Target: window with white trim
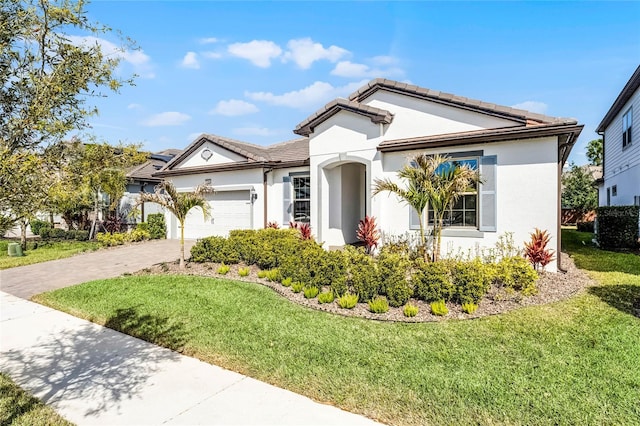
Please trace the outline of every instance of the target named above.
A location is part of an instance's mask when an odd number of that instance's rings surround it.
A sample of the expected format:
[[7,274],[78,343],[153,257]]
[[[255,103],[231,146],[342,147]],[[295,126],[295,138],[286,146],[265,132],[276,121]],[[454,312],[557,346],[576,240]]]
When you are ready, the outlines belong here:
[[310,203],[310,176],[292,176],[293,194],[293,220],[296,222],[310,222],[310,216],[311,212]]
[[632,112],[632,108],[629,108],[622,118],[622,143],[623,149],[632,143],[632,127],[633,121]]

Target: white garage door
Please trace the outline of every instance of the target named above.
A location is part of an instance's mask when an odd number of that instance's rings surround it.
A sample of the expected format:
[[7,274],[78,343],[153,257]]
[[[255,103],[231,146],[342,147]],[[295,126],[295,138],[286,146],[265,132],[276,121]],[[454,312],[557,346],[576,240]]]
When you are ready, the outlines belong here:
[[185,223],[185,239],[196,239],[211,236],[227,236],[230,230],[239,229],[251,229],[251,211],[250,192],[247,190],[239,190],[237,191],[218,191],[213,194],[207,195],[211,208],[211,218],[205,221],[201,209],[192,209],[187,216]]

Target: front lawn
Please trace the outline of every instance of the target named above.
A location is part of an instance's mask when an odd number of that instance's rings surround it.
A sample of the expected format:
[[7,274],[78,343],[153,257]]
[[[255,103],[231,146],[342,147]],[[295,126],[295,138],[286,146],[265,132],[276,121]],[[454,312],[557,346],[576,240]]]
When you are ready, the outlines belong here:
[[61,417],[51,408],[45,405],[40,401],[27,393],[14,383],[9,377],[4,374],[0,373],[0,425],[8,425],[17,426],[22,425],[27,426],[34,425],[71,426],[72,424]]
[[36,247],[34,242],[28,242],[27,249],[22,257],[12,257],[8,256],[7,247],[9,243],[15,241],[4,240],[0,240],[0,270],[19,266],[23,266],[53,260],[66,258],[82,252],[95,250],[99,248],[100,244],[96,242],[62,241],[38,242]]
[[[623,254],[606,254],[582,245],[579,238],[588,238],[573,231],[564,231],[571,251],[575,251],[579,267],[599,269],[592,274],[601,284],[564,302],[516,310],[502,315],[474,320],[414,324],[378,322],[355,318],[345,318],[297,306],[266,288],[255,284],[219,279],[183,276],[135,276],[92,282],[36,296],[37,301],[245,374],[370,417],[392,424],[640,424],[640,319],[633,315],[633,302],[618,300],[618,296],[640,298],[640,257],[622,259]],[[606,269],[625,265],[622,272],[611,272]]]

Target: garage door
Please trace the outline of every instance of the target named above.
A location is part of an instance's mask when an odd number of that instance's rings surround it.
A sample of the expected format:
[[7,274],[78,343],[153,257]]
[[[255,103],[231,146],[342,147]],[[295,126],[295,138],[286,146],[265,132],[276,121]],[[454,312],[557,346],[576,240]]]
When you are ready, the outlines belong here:
[[207,195],[207,199],[212,208],[211,213],[211,218],[205,221],[201,209],[192,209],[187,216],[185,223],[185,238],[190,239],[196,239],[211,236],[227,236],[230,230],[239,229],[251,229],[251,210],[250,193],[247,189],[238,191],[218,191],[213,194]]

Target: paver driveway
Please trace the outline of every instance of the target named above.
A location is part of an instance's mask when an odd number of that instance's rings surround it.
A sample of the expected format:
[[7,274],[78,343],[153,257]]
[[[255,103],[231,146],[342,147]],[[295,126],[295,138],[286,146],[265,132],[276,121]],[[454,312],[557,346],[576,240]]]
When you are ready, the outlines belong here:
[[[7,293],[26,299],[43,292],[78,284],[92,280],[116,277],[128,272],[132,273],[155,264],[177,260],[179,256],[179,240],[155,240],[147,242],[101,250],[77,255],[73,257],[8,269],[0,271],[0,290]],[[190,249],[196,241],[185,241],[185,254],[188,259]]]

